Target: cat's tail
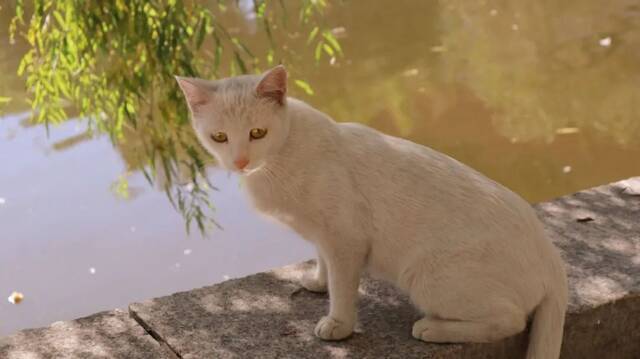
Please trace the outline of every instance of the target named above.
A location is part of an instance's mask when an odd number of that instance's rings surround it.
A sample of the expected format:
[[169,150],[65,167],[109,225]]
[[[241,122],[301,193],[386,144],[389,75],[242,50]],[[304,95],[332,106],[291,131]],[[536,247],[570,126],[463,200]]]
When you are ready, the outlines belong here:
[[539,305],[535,312],[529,338],[529,344],[526,359],[555,359],[559,358],[562,344],[564,323],[568,297],[566,279],[563,268],[557,276],[560,280],[553,286]]

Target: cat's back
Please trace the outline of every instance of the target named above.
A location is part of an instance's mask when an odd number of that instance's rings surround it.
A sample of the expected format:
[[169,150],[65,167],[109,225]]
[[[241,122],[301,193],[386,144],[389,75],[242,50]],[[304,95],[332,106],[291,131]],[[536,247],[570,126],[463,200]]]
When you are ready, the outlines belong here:
[[387,178],[400,185],[405,182],[410,185],[434,185],[439,181],[446,181],[453,185],[460,185],[471,182],[476,185],[495,185],[495,183],[471,168],[448,156],[423,145],[401,138],[388,135],[367,126],[357,123],[346,122],[338,124],[341,140],[341,144],[346,160],[351,161],[355,172],[360,172],[367,177],[374,174],[379,175],[374,178],[382,179]]
[[444,154],[414,142],[385,134],[362,124],[347,122],[340,123],[300,101],[292,101],[290,107],[291,135],[275,166],[282,168],[283,193],[291,193],[294,198],[305,198],[303,207],[315,207],[317,203],[340,203],[344,209],[356,202],[366,202],[373,222],[379,221],[396,223],[420,231],[426,221],[445,231],[451,227],[462,228],[471,223],[485,221],[489,218],[512,218],[514,222],[532,215],[531,207],[516,194],[471,168]]
[[388,135],[367,126],[357,123],[346,122],[338,124],[342,148],[346,158],[351,161],[354,169],[364,172],[365,175],[380,174],[380,178],[392,178],[394,183],[413,182],[417,185],[435,185],[441,181],[446,183],[450,186],[472,187],[478,190],[484,188],[489,191],[510,191],[501,185],[483,175],[477,171],[453,158],[426,146],[401,138]]
[[516,194],[470,167],[444,154],[422,145],[400,138],[387,135],[364,125],[353,123],[339,123],[344,155],[342,161],[346,162],[359,188],[366,192],[368,197],[380,204],[377,208],[384,212],[380,216],[393,216],[393,212],[406,214],[412,212],[421,215],[414,218],[423,222],[426,216],[432,216],[431,221],[454,221],[464,228],[464,222],[468,223],[497,216],[523,219],[533,214],[529,204]]

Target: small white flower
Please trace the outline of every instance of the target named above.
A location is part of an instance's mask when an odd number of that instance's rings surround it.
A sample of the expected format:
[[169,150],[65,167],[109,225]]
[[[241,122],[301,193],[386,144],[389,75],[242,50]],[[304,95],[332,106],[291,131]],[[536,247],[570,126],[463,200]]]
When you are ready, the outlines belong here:
[[610,46],[612,42],[612,38],[610,37],[606,37],[599,40],[599,42],[600,46],[604,47],[608,47]]
[[6,199],[1,197],[0,198],[0,205],[2,205],[6,203]]
[[564,174],[565,173],[566,174],[571,172],[572,171],[572,167],[567,165],[568,166],[564,166],[562,170]]
[[90,267],[92,268],[89,268],[89,272],[90,274],[94,274],[96,273],[96,269],[94,267]]

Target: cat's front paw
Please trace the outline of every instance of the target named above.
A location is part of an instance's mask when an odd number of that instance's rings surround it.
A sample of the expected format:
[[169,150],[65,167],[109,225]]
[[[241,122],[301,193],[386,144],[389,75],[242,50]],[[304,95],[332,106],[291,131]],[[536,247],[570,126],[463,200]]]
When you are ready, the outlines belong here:
[[353,323],[346,323],[344,322],[329,316],[324,316],[326,317],[321,318],[317,324],[314,331],[315,335],[321,339],[326,340],[340,340],[348,337],[352,334],[354,325]]
[[307,290],[312,292],[323,293],[327,292],[327,282],[319,279],[315,276],[310,274],[304,274],[299,283]]

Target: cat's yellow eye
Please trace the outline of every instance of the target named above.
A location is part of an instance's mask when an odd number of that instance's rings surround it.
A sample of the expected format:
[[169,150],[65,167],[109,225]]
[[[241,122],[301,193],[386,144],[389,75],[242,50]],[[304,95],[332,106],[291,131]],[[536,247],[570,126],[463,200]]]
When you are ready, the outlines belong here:
[[228,141],[227,135],[223,132],[217,132],[213,134],[212,133],[211,137],[214,141],[219,143],[223,143]]
[[250,132],[250,138],[253,139],[260,139],[264,137],[267,133],[267,129],[263,128],[252,128]]

